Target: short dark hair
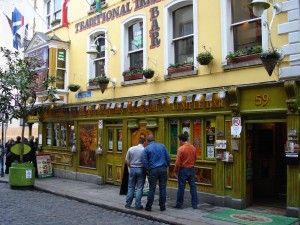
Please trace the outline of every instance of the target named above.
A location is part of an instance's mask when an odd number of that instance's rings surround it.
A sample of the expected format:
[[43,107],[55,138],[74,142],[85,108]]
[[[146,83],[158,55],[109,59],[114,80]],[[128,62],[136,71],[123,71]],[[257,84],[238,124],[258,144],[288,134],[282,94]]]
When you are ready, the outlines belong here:
[[186,142],[188,139],[188,134],[184,133],[183,133],[178,136],[178,137],[180,141]]
[[145,140],[145,138],[144,137],[140,137],[138,143],[140,144],[144,144]]

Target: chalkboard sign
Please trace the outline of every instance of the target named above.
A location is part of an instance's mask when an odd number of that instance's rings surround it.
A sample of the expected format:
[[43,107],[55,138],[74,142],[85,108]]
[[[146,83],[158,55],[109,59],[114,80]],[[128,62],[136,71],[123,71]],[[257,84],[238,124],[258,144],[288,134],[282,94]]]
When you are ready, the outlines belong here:
[[38,155],[36,156],[37,166],[38,177],[40,178],[51,177],[53,176],[52,166],[51,159],[50,155],[49,155],[43,154],[45,155]]

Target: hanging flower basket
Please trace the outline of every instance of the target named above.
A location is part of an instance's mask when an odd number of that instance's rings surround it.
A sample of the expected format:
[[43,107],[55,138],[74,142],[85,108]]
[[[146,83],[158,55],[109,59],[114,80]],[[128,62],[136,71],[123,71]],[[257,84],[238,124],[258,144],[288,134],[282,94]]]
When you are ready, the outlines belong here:
[[210,51],[207,50],[205,46],[203,46],[204,51],[199,53],[197,57],[197,60],[200,65],[208,65],[213,59],[213,57]]
[[154,70],[150,69],[147,69],[143,70],[143,76],[147,79],[151,79],[154,75]]
[[279,60],[281,56],[281,54],[276,50],[271,50],[261,53],[260,57],[264,66],[267,71],[269,75],[270,76],[271,76],[273,71]]
[[80,89],[80,85],[76,84],[70,84],[68,87],[69,90],[73,92],[76,92]]
[[104,93],[104,91],[105,91],[107,87],[109,82],[109,78],[104,75],[100,75],[102,76],[99,76],[95,78],[95,82],[97,83],[100,88],[101,92]]

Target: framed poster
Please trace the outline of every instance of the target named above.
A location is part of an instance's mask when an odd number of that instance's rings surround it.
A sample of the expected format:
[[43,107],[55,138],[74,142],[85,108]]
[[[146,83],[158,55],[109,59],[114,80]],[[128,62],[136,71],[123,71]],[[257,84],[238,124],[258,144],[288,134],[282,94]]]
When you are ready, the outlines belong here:
[[177,180],[177,179],[174,175],[173,177],[173,173],[175,166],[176,165],[171,164],[169,167],[169,179],[172,180]]
[[38,177],[40,178],[51,177],[53,176],[53,173],[51,159],[51,157],[52,156],[44,154],[46,155],[38,155],[36,156],[37,166]]

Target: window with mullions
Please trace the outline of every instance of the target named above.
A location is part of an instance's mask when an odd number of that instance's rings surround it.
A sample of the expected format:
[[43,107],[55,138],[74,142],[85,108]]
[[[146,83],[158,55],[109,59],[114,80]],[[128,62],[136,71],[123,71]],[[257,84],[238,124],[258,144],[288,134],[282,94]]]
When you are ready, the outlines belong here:
[[[99,38],[100,35],[99,35],[95,37],[95,41],[97,37],[98,38],[98,39],[96,42],[97,48],[98,53],[97,54],[95,60],[94,58],[95,72],[95,77],[102,75],[105,75],[105,38]],[[101,36],[103,36],[104,37],[104,34],[101,34]]]
[[141,21],[139,21],[128,27],[128,52],[130,64],[129,66],[132,68],[143,68],[143,22]]
[[197,119],[171,119],[169,123],[170,131],[170,153],[171,155],[175,155],[177,154],[177,150],[179,146],[178,135],[181,133],[187,133],[189,136],[189,142],[195,146],[197,152],[197,156],[201,158],[202,152],[202,124],[201,120]]
[[66,50],[64,49],[57,49],[57,60],[56,77],[56,81],[55,79],[57,89],[65,89],[65,83],[66,65]]
[[62,12],[61,14],[62,5],[62,1],[60,0],[54,0],[54,7],[53,20],[60,20],[61,18]]
[[57,26],[61,24],[62,12],[62,0],[48,0],[50,1],[46,1],[44,5],[46,17],[45,19],[47,23],[47,29],[49,29],[52,27]]
[[209,119],[205,121],[205,125],[206,139],[206,158],[209,159],[214,159],[215,157],[215,119]]
[[194,6],[190,5],[178,9],[173,12],[173,34],[174,54],[175,58],[174,59],[175,64],[179,64],[193,62],[194,56],[194,44],[193,37],[194,39],[193,22],[193,7]]
[[50,146],[61,147],[69,147],[74,144],[75,140],[75,138],[74,125],[71,123],[48,123],[46,126],[46,145]]
[[261,18],[255,17],[252,10],[249,6],[249,3],[251,3],[251,0],[231,0],[231,19],[232,17],[231,24],[233,44],[233,51],[244,50],[255,46],[262,45],[262,37],[261,22]]

